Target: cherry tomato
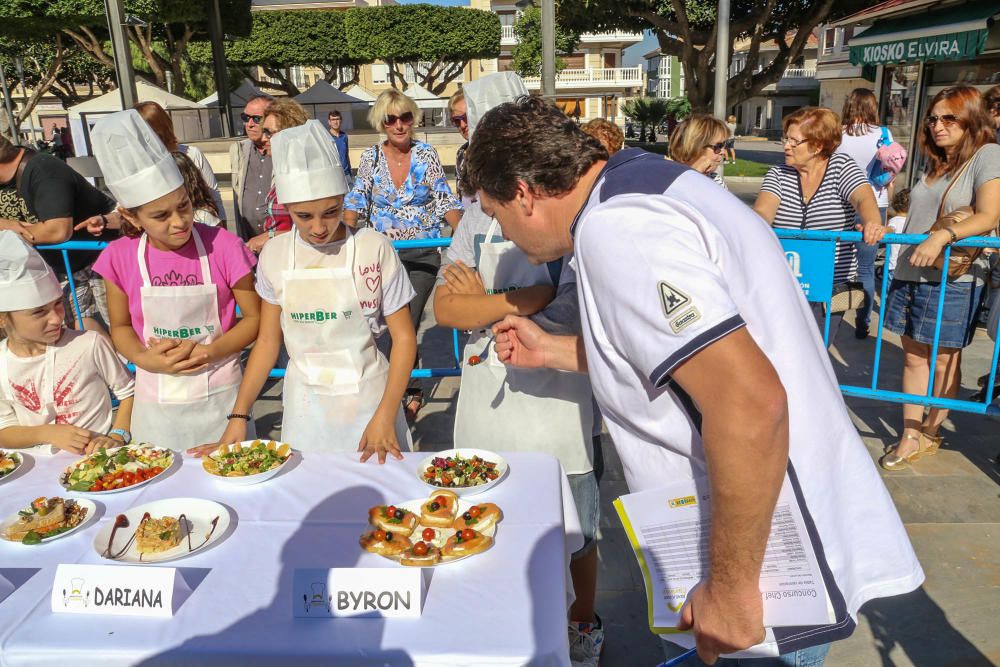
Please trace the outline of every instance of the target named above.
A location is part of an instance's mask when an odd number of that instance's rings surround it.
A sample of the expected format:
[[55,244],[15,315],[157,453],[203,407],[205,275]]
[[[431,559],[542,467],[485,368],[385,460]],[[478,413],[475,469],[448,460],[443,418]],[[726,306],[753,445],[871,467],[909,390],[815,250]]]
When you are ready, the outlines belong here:
[[163,468],[159,466],[155,466],[150,470],[152,470],[153,476],[157,475],[163,472]]
[[469,365],[476,365],[480,363],[481,363],[481,358],[477,355],[471,355],[468,361]]
[[475,531],[469,528],[467,528],[461,531],[461,536],[463,541],[466,541],[474,539],[476,535]]
[[94,492],[103,490],[102,489],[102,487],[99,481],[95,481],[91,486],[89,490],[89,491]]
[[448,499],[446,496],[440,495],[435,498],[435,502],[442,506],[448,506]]
[[396,511],[396,507],[394,506],[389,506],[387,509],[387,514],[389,517],[393,517]]
[[123,481],[126,486],[134,485],[136,482],[136,475],[132,472],[126,472],[123,476]]
[[436,531],[432,528],[425,528],[422,532],[422,539],[429,542],[434,540],[436,536]]
[[422,556],[426,555],[428,551],[428,547],[426,543],[419,541],[413,547],[413,554],[418,556]]
[[114,475],[110,473],[107,473],[100,478],[101,483],[106,485],[113,481],[114,477]]
[[469,508],[468,513],[472,518],[476,518],[480,516],[481,512],[479,506],[473,506]]
[[385,541],[386,537],[386,531],[382,530],[376,530],[374,533],[374,537],[376,541]]

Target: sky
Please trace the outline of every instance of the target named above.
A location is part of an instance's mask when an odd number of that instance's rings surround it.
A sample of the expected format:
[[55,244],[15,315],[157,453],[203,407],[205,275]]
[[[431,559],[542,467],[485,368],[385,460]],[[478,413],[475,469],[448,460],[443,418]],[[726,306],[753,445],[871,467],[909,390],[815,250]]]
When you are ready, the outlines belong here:
[[[633,66],[645,63],[643,62],[642,55],[654,49],[658,46],[655,36],[651,33],[647,33],[646,37],[642,42],[631,47],[625,50],[624,66]],[[401,4],[411,4],[426,3],[447,6],[466,6],[469,4],[468,0],[396,0]]]

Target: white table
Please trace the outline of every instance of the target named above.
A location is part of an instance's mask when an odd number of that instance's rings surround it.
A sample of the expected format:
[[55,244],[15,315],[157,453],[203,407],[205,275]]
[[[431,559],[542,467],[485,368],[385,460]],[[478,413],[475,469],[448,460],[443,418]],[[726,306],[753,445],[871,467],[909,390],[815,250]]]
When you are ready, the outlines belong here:
[[[268,483],[239,488],[208,476],[195,459],[183,457],[165,477],[138,489],[97,498],[99,521],[74,534],[47,544],[29,547],[0,540],[0,573],[10,580],[29,578],[0,604],[0,666],[13,667],[65,664],[80,665],[285,665],[299,664],[460,665],[568,665],[566,606],[566,553],[576,546],[578,523],[561,469],[553,456],[510,452],[508,479],[477,498],[497,503],[505,512],[492,549],[476,557],[433,569],[421,619],[298,619],[292,617],[291,582],[295,567],[397,566],[358,547],[371,505],[425,497],[429,494],[413,473],[422,454],[408,454],[403,462],[359,464],[355,455],[307,454]],[[173,563],[193,591],[170,619],[52,614],[49,599],[55,567],[61,563],[106,564],[91,546],[99,528],[125,509],[157,499],[186,496],[213,499],[229,507],[235,523],[221,543]],[[33,456],[0,490],[0,518],[9,516],[38,496],[67,495],[58,484],[59,471],[74,459],[63,454],[52,457]]]

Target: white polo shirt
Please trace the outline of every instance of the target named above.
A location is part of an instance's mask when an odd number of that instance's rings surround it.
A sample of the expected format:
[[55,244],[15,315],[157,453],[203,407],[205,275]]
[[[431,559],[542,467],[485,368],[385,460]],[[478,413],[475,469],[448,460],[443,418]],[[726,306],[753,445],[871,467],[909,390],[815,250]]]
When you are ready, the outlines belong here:
[[[846,637],[852,632],[858,609],[868,600],[910,592],[920,585],[924,576],[893,503],[867,451],[851,421],[813,317],[773,232],[751,209],[698,172],[635,148],[613,155],[573,226],[583,333],[594,392],[620,456],[631,491],[654,488],[676,479],[705,473],[698,406],[671,379],[671,371],[706,347],[744,326],[775,367],[788,395],[790,427],[789,475],[812,538],[837,619],[835,626],[778,628],[769,633],[771,651],[783,653]],[[690,635],[671,635],[670,641],[691,645]]]

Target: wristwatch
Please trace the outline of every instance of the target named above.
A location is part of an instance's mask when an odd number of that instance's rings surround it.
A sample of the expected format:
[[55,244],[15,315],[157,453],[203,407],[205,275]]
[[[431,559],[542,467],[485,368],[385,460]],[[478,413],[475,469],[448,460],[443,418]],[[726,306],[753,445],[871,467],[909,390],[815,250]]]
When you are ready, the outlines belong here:
[[123,440],[125,444],[129,444],[132,439],[132,435],[128,430],[119,428],[117,429],[113,429],[108,432],[107,436],[116,435],[120,436]]

